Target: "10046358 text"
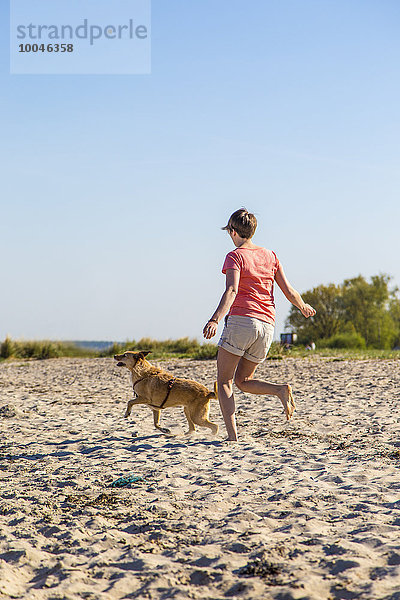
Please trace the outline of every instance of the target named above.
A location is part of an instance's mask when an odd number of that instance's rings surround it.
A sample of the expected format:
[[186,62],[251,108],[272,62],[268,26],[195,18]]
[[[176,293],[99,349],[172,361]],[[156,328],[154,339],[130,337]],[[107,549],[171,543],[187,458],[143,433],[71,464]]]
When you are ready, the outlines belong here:
[[45,53],[57,53],[74,52],[74,44],[19,44],[19,53],[26,52],[30,53],[31,52],[36,53],[40,52]]

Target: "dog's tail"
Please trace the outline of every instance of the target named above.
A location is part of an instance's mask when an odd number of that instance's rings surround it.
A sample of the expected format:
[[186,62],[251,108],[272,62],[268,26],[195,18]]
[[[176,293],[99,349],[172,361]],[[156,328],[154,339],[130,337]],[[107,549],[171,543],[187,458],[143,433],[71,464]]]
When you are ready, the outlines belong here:
[[212,399],[218,399],[218,393],[217,382],[214,382],[214,391],[209,393],[207,396],[207,398]]

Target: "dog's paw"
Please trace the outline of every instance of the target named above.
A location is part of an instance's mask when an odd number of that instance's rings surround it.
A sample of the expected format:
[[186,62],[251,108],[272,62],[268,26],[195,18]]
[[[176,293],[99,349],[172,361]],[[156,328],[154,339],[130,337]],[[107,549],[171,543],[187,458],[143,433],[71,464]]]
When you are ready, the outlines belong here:
[[124,418],[128,418],[130,414],[128,411],[124,414]]

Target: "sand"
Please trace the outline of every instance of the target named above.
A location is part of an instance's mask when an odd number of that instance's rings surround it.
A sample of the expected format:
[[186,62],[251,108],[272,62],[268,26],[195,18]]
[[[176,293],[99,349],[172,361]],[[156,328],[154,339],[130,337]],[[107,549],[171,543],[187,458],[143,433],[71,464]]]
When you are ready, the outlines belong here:
[[[173,429],[171,438],[153,429],[151,410],[135,406],[129,421],[123,418],[127,400],[131,397],[129,372],[116,367],[112,359],[61,359],[33,362],[13,362],[0,364],[0,598],[50,600],[234,598],[253,599],[400,599],[400,443],[399,432],[400,362],[392,360],[368,361],[331,360],[316,358],[267,361],[258,372],[274,383],[289,381],[293,386],[298,409],[292,422],[286,423],[278,399],[236,393],[240,442],[225,443],[223,426],[217,439],[205,428],[189,439],[183,435],[187,425],[181,407],[164,411],[161,424]],[[176,375],[193,378],[212,388],[216,366],[215,361],[200,362],[184,360],[160,363]],[[127,489],[109,487],[117,478],[133,474],[142,478]],[[213,401],[210,418],[222,425],[217,403]]]

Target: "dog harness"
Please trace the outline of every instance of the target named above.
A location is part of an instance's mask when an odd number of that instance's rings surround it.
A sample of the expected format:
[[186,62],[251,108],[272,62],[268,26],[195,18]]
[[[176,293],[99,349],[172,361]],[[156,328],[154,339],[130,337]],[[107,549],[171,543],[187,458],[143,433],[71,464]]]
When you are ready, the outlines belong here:
[[[162,409],[167,401],[169,397],[172,388],[176,380],[176,378],[171,378],[167,383],[167,392],[166,396],[160,406],[150,405],[148,406],[152,406],[158,409]],[[144,377],[136,381],[133,385],[133,390],[136,396],[135,386],[140,382],[148,378],[149,377]]]

